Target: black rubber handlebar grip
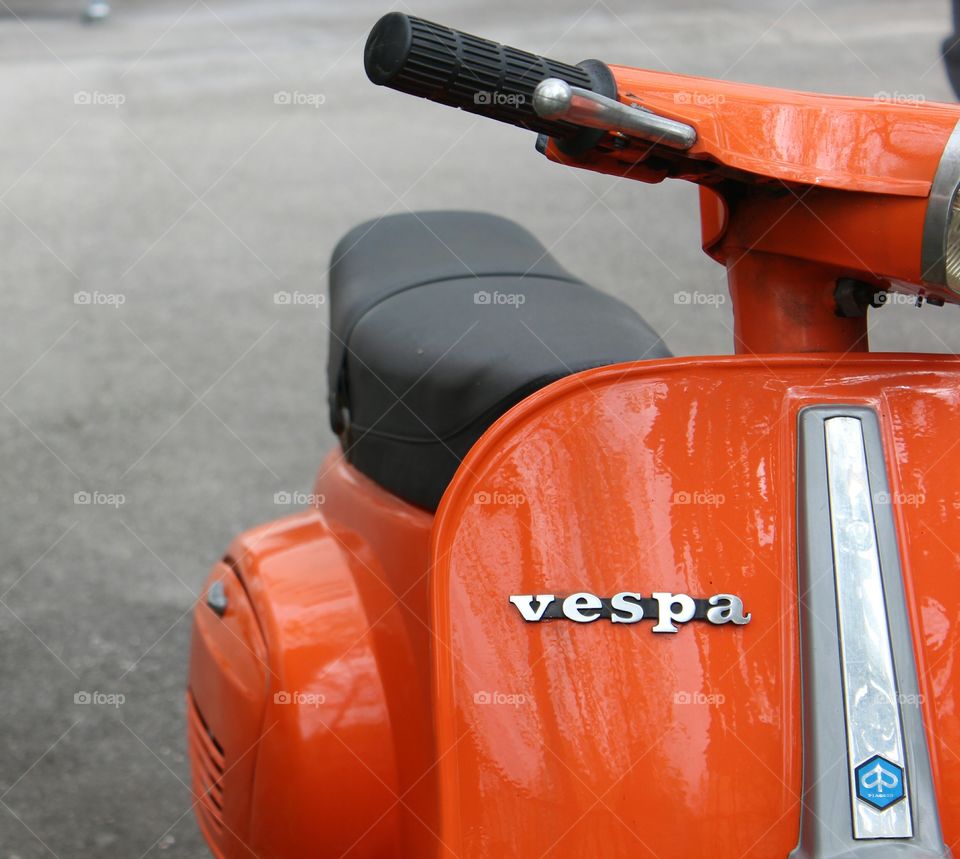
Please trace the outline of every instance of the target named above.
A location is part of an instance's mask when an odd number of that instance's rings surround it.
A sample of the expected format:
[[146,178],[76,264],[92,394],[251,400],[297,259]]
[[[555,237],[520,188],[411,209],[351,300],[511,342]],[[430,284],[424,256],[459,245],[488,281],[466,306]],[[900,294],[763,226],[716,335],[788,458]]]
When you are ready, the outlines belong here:
[[570,65],[500,44],[399,12],[391,12],[382,17],[371,30],[364,50],[364,65],[368,78],[374,83],[564,140],[588,136],[594,144],[601,134],[565,122],[544,120],[533,111],[533,89],[545,78],[560,78],[572,85],[616,98],[616,84],[608,68],[597,60],[588,60],[578,65]]

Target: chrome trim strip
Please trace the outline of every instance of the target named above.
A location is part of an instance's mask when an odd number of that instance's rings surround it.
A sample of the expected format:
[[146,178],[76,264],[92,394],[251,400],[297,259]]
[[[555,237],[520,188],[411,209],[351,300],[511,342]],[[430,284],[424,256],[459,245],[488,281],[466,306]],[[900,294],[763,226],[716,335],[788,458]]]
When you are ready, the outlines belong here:
[[[895,523],[889,497],[886,462],[878,417],[870,407],[824,404],[801,409],[798,421],[797,525],[801,680],[802,696],[803,787],[799,841],[791,859],[886,859],[895,851],[899,859],[949,859],[951,853],[943,841],[922,714],[910,624],[906,606]],[[899,696],[899,731],[913,837],[878,836],[854,837],[854,818],[867,803],[859,798],[851,777],[851,757],[846,714],[849,705],[853,726],[865,720],[854,694],[863,688],[851,681],[844,685],[844,676],[862,670],[853,661],[856,645],[850,638],[858,610],[869,621],[876,617],[877,569],[883,629],[869,622],[871,644],[879,644],[881,673],[891,666]],[[843,626],[846,636],[845,666],[842,660],[838,611],[841,595],[849,596],[848,584],[868,574],[874,599],[852,613],[845,603]],[[905,799],[888,805],[882,816],[907,807]],[[828,454],[827,422],[840,419],[829,432],[834,445]],[[832,538],[836,521],[838,537],[836,555]],[[868,653],[866,662],[872,667],[876,659]],[[843,522],[853,526],[845,535]],[[828,456],[832,461],[832,475],[828,470]],[[889,697],[880,704],[889,709]],[[854,769],[865,761],[853,760]]]
[[[896,774],[889,775],[892,789],[905,792],[904,798],[880,810],[857,798],[857,767],[877,755],[901,767],[906,767],[897,684],[894,670],[863,435],[860,419],[840,415],[824,421],[830,513],[844,707],[846,719],[848,768],[851,787],[854,838],[910,838],[913,833],[908,771],[901,787],[895,783]],[[879,767],[873,779],[882,784],[887,775]]]
[[932,184],[927,206],[922,236],[921,255],[921,279],[927,283],[947,287],[945,248],[950,207],[955,193],[960,183],[960,120],[947,140]]

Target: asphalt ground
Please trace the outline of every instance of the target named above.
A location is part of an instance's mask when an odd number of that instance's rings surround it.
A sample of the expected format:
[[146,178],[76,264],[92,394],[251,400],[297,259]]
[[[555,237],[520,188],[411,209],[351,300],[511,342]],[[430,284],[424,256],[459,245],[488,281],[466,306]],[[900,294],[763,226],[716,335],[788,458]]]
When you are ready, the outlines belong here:
[[[676,354],[731,352],[731,320],[722,271],[700,252],[695,188],[680,184],[648,186],[562,170],[536,155],[530,135],[368,85],[360,61],[365,33],[388,4],[246,0],[116,1],[110,21],[86,28],[77,20],[83,2],[0,2],[0,356],[0,546],[0,857],[206,855],[193,819],[183,735],[183,703],[190,611],[206,571],[237,531],[291,511],[276,495],[309,490],[314,470],[331,441],[324,410],[325,310],[323,304],[277,305],[277,291],[324,296],[326,260],[340,235],[361,219],[416,208],[472,208],[509,215],[533,230],[569,269],[631,303],[660,331]],[[780,86],[878,97],[951,99],[937,50],[950,25],[946,0],[671,2],[422,2],[404,10],[570,62],[594,55],[607,61]],[[872,341],[881,350],[956,351],[960,345],[957,310],[897,306],[874,314]],[[678,303],[680,292],[717,296],[701,305]]]

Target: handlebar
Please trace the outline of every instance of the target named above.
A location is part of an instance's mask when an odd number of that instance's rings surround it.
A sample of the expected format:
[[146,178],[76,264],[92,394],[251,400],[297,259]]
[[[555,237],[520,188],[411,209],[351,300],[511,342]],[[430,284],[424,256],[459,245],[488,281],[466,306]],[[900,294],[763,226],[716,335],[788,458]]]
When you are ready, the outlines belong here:
[[365,70],[371,82],[550,136],[574,150],[589,148],[603,135],[603,131],[584,128],[566,121],[541,117],[534,109],[534,90],[541,81],[552,78],[561,80],[576,88],[616,98],[616,82],[606,65],[596,60],[587,60],[577,65],[571,65],[510,47],[399,12],[391,12],[382,17],[371,30],[364,51]]

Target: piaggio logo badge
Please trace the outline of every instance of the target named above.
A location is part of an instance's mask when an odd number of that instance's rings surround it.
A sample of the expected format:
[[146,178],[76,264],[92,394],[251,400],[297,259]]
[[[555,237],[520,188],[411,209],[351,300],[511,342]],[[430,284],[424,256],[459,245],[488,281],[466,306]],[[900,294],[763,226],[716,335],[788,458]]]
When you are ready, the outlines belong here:
[[875,755],[856,767],[855,774],[857,794],[858,798],[881,811],[885,810],[905,797],[904,778],[903,768],[879,755]]
[[714,625],[744,625],[750,622],[752,615],[745,613],[742,600],[733,594],[717,594],[705,599],[698,599],[682,593],[654,592],[648,598],[637,592],[621,592],[607,599],[588,592],[580,592],[561,597],[551,594],[526,594],[510,595],[509,600],[527,623],[564,619],[578,623],[594,622],[602,618],[617,624],[633,624],[645,619],[657,620],[651,631],[658,633],[677,633],[680,625],[699,619]]

